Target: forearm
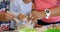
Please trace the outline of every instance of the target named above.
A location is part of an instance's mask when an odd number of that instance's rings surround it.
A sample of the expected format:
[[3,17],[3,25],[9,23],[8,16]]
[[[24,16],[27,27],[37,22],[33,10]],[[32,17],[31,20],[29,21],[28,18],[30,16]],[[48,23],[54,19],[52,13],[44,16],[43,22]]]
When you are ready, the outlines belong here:
[[51,15],[49,16],[60,16],[60,7],[55,7],[57,8],[50,9]]
[[[60,7],[56,7],[48,10],[51,12],[50,16],[52,17],[56,16],[60,16]],[[38,19],[42,19],[42,18],[46,17],[46,15],[45,11],[44,11],[37,13],[36,12],[36,11],[34,12],[37,14],[34,15],[38,17]],[[33,16],[35,20],[37,18]],[[32,14],[33,14],[33,13],[32,12]]]
[[[56,16],[60,16],[60,7],[55,7],[48,10],[51,12],[50,16],[52,17]],[[43,11],[39,13],[43,16],[40,17],[43,17],[41,18],[46,17],[46,15],[45,11]]]

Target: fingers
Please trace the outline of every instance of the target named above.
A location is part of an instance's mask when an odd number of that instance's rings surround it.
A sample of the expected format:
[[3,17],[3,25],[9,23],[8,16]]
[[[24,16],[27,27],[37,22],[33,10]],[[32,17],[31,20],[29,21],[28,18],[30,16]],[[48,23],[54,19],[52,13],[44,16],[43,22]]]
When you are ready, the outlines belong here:
[[11,13],[5,13],[5,19],[6,21],[13,20],[14,19],[14,15]]
[[45,13],[34,11],[30,14],[30,18],[31,18],[39,20],[45,17]]
[[10,18],[14,18],[14,16],[10,14],[6,14],[5,13],[6,17]]
[[0,16],[0,21],[6,21],[13,20],[14,16],[12,13],[1,13]]
[[14,17],[13,13],[11,13],[7,12],[6,14],[7,16],[11,16]]
[[6,20],[13,20],[13,18],[11,17],[5,17]]

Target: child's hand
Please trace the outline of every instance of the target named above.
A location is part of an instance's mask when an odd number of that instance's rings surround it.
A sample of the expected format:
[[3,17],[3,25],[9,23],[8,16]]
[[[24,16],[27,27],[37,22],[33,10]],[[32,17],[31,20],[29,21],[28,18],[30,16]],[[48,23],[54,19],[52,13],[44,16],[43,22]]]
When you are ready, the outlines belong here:
[[26,2],[26,4],[33,1],[31,0],[23,0],[25,4]]
[[27,17],[27,16],[23,14],[19,14],[18,17],[19,19],[23,19]]

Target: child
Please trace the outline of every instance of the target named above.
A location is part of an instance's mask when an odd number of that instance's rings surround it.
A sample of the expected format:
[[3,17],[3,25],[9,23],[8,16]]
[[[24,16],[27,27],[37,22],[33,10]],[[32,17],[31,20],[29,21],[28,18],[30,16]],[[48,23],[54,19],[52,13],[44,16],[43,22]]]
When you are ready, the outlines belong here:
[[[32,9],[32,0],[14,0],[10,2],[10,11],[13,12],[13,13],[17,18],[19,14],[21,16],[22,13],[23,15],[29,15]],[[11,21],[11,28],[13,28],[14,29],[14,26],[13,25],[14,25],[14,21]],[[12,24],[13,24],[13,25]]]
[[[10,11],[14,12],[15,10],[15,12],[21,14],[19,13],[24,14],[26,15],[30,13],[32,9],[32,2],[30,2],[26,0],[22,1],[24,0],[13,0],[13,4],[11,1],[10,6]],[[27,4],[26,5],[26,3],[27,3]]]

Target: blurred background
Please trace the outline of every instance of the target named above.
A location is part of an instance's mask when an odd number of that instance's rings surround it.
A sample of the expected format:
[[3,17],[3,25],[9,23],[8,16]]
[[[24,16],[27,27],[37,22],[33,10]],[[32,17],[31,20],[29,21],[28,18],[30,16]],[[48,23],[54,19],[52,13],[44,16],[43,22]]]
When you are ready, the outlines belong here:
[[[0,9],[5,8],[8,6],[9,6],[10,2],[10,0],[0,0]],[[8,9],[9,9],[9,8],[8,7]]]

